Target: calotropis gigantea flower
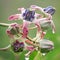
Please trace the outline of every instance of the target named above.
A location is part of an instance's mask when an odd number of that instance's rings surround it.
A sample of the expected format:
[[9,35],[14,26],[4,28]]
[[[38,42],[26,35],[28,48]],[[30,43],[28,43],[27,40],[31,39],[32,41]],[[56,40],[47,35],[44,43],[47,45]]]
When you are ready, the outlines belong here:
[[[40,19],[40,23],[41,27],[46,28],[47,29],[50,25],[52,28],[52,32],[55,33],[55,26],[52,19],[52,16],[55,12],[55,8],[51,6],[45,7],[47,8],[42,8],[36,5],[32,5],[29,7],[35,10],[41,10],[44,14],[48,16],[47,19],[41,21]],[[45,33],[42,32],[42,37],[44,37]],[[43,28],[43,30],[44,30],[44,29]]]
[[[27,9],[21,8],[17,9],[22,12],[20,13],[22,14],[15,14],[10,16],[9,19],[10,20],[14,20],[19,19],[23,20],[23,37],[26,37],[28,33],[28,28],[27,28],[29,24],[33,23],[32,22],[35,18],[35,11],[31,11]],[[38,15],[37,13],[36,15]]]

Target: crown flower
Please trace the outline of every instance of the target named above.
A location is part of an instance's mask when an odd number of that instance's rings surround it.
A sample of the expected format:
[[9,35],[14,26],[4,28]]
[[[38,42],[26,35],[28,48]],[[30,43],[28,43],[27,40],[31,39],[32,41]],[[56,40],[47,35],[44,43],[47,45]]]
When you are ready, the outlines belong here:
[[[37,56],[40,56],[42,53],[42,55],[46,55],[46,54],[54,49],[54,43],[51,41],[47,39],[44,39],[44,37],[46,34],[49,28],[51,28],[53,34],[54,32],[55,34],[55,27],[54,23],[52,19],[53,17],[51,16],[53,16],[55,12],[55,8],[51,6],[49,6],[45,8],[40,7],[36,5],[31,5],[29,8],[25,9],[24,7],[18,8],[19,14],[13,14],[8,17],[8,20],[11,21],[16,20],[20,22],[21,19],[22,23],[23,24],[19,23],[20,24],[16,23],[12,23],[10,24],[4,23],[0,23],[1,26],[7,27],[6,32],[9,37],[9,38],[13,39],[9,42],[11,43],[6,47],[4,48],[0,48],[0,50],[6,51],[9,50],[10,47],[12,51],[17,54],[17,53],[21,52],[19,53],[26,51],[27,51],[27,53],[23,55],[25,55],[25,60],[29,59],[27,60],[31,59],[30,58],[31,53],[36,52],[37,52],[37,54],[35,58],[37,59]],[[30,37],[31,35],[29,37],[29,32],[30,30],[34,30],[35,28],[37,30],[35,35],[36,36],[32,38]],[[37,13],[36,10],[38,11],[38,10],[43,13]],[[34,25],[35,26],[32,25],[33,23]],[[32,35],[33,37],[33,34]]]

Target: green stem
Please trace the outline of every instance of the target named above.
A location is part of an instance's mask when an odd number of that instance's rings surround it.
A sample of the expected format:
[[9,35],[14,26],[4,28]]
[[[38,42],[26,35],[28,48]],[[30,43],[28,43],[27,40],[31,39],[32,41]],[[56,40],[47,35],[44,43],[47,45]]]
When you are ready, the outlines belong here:
[[2,23],[0,23],[0,26],[8,27],[10,24]]
[[19,60],[19,54],[16,54],[15,52],[15,60]]

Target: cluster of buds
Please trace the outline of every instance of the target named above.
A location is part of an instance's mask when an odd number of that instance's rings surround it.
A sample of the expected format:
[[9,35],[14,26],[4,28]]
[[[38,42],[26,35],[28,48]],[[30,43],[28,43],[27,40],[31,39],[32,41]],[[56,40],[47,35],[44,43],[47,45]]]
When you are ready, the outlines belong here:
[[[23,21],[23,24],[14,23],[10,24],[8,24],[0,23],[0,25],[8,26],[8,29],[6,31],[7,35],[13,40],[15,41],[11,44],[12,50],[16,53],[17,52],[21,52],[26,49],[29,51],[26,55],[27,57],[32,51],[37,50],[39,51],[40,49],[42,53],[46,53],[53,49],[54,47],[54,45],[52,41],[45,39],[44,38],[44,37],[46,33],[46,31],[44,31],[52,27],[52,32],[55,33],[55,26],[52,19],[52,16],[55,12],[55,8],[54,8],[51,6],[49,6],[45,8],[40,7],[35,5],[31,5],[29,9],[22,8],[18,8],[18,12],[19,10],[20,14],[14,14],[10,16],[9,16],[8,20],[12,21],[13,20],[19,20]],[[35,37],[32,39],[32,38],[28,36],[29,30],[37,28],[37,32]],[[36,10],[38,10],[43,13],[43,15],[39,13],[36,12]],[[33,27],[28,27],[32,24],[36,25]],[[22,42],[18,41],[22,39]],[[0,50],[4,50],[2,49],[4,48],[0,49]],[[15,37],[18,36],[17,38]]]

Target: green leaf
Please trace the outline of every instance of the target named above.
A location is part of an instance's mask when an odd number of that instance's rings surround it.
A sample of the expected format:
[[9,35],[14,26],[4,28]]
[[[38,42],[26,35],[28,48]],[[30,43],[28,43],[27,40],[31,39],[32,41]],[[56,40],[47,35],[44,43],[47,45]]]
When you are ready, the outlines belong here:
[[42,60],[42,56],[40,51],[38,51],[34,59],[35,60]]
[[29,60],[33,60],[35,57],[37,53],[37,51],[33,51],[30,56],[29,59]]
[[21,60],[25,60],[25,54],[29,51],[26,50],[24,51],[20,54],[18,55],[20,56],[19,59]]

